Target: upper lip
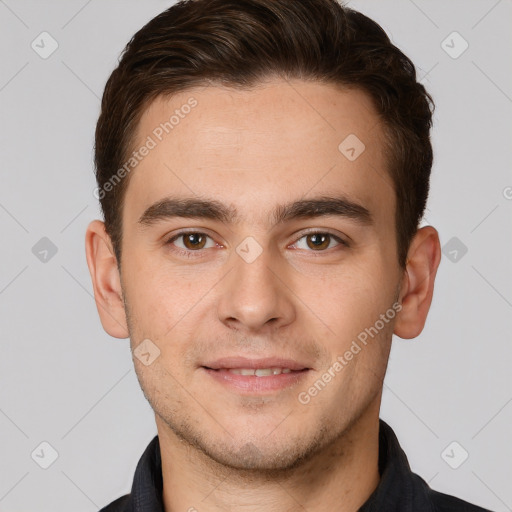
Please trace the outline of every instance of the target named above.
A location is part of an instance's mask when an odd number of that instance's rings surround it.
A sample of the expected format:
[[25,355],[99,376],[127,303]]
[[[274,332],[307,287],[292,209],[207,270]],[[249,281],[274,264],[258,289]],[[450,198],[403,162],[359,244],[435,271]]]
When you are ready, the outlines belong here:
[[295,360],[277,357],[270,357],[255,359],[251,359],[238,356],[230,356],[221,358],[207,362],[203,366],[212,369],[220,369],[224,368],[229,369],[234,369],[238,368],[249,369],[282,368],[288,368],[292,370],[298,370],[309,369],[307,365],[301,363]]

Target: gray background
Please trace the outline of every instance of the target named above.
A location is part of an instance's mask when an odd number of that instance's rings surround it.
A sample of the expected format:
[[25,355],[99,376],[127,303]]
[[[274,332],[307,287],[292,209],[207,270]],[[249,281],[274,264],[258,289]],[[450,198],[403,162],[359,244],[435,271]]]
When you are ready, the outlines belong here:
[[[0,231],[1,239],[0,290],[1,350],[0,365],[0,511],[92,512],[129,490],[136,463],[156,430],[153,415],[138,386],[127,341],[111,338],[101,329],[83,249],[86,224],[99,217],[92,163],[93,134],[103,87],[125,43],[145,22],[171,4],[167,1],[52,1],[0,0],[0,148]],[[362,1],[349,4],[376,19],[416,64],[422,81],[434,96],[437,106],[433,139],[436,156],[426,221],[438,228],[445,253],[437,277],[433,306],[424,332],[415,341],[395,338],[383,397],[382,416],[394,428],[414,470],[435,488],[498,511],[512,510],[512,428],[511,326],[512,300],[512,181],[510,148],[512,139],[512,2],[507,0],[455,1]],[[45,60],[31,48],[32,40],[48,51],[52,42],[39,35],[45,30],[58,42],[58,49]],[[59,455],[47,470],[39,465],[51,462],[51,449],[39,444],[46,440]],[[451,33],[456,30],[470,46],[459,57],[464,41]],[[470,456],[455,470],[463,458],[465,449]],[[48,242],[47,237],[58,250],[54,255]]]

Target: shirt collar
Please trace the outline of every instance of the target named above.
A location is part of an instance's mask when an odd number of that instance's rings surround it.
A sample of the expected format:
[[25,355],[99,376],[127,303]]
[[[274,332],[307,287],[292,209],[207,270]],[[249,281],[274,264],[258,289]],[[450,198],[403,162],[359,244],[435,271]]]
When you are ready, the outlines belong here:
[[434,512],[434,508],[429,496],[431,490],[423,479],[412,472],[405,453],[402,449],[394,432],[390,426],[381,419],[379,423],[379,466],[380,480],[378,486],[366,502],[359,510],[359,512],[414,512],[420,510],[424,512]]
[[158,436],[155,436],[149,444],[140,459],[136,469],[130,496],[126,507],[119,512],[164,512],[163,499],[162,493],[163,489],[161,454]]

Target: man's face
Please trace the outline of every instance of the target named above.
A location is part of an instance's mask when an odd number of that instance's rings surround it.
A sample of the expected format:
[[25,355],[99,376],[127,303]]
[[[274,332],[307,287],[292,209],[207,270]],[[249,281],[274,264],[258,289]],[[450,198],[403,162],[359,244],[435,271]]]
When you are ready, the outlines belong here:
[[[395,198],[385,159],[382,127],[369,98],[362,91],[337,89],[320,83],[274,81],[246,92],[217,87],[198,88],[175,95],[171,100],[156,99],[145,112],[138,128],[137,149],[151,137],[157,143],[131,173],[123,210],[123,248],[121,280],[133,350],[146,338],[159,348],[160,356],[147,366],[134,357],[136,371],[144,393],[155,411],[160,435],[175,433],[214,460],[233,467],[269,469],[287,468],[343,434],[348,427],[371,410],[376,415],[395,321],[377,322],[396,302],[401,273],[398,263],[395,230]],[[237,214],[235,219],[202,217],[158,217],[142,223],[138,221],[150,206],[165,199],[211,201]],[[230,370],[208,369],[222,366],[221,358],[287,358],[306,370],[267,377],[235,375]],[[320,206],[329,214],[310,214],[296,215],[297,209],[280,216],[288,204],[327,197],[360,205],[344,212],[336,200]],[[158,141],[154,131],[193,96],[198,104]],[[341,369],[333,364],[353,346],[355,340],[361,349]],[[307,392],[331,368],[331,380],[315,392]],[[373,327],[366,344],[357,341],[359,334]],[[249,364],[224,361],[224,366],[248,368]]]

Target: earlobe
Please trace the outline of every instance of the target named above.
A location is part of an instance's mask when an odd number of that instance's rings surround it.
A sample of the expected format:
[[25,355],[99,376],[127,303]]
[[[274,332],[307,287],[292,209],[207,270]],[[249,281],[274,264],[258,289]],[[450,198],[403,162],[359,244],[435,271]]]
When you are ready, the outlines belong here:
[[408,254],[406,267],[400,295],[402,307],[395,324],[394,334],[405,339],[410,339],[419,335],[424,327],[433,296],[434,283],[441,256],[441,249],[437,230],[431,226],[425,226],[417,231],[411,243]]
[[110,238],[105,229],[104,223],[98,220],[94,220],[88,226],[85,238],[86,258],[93,285],[95,299],[102,326],[109,335],[118,338],[125,338],[129,336],[122,294],[119,271]]

